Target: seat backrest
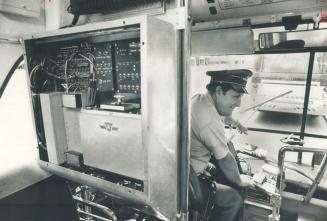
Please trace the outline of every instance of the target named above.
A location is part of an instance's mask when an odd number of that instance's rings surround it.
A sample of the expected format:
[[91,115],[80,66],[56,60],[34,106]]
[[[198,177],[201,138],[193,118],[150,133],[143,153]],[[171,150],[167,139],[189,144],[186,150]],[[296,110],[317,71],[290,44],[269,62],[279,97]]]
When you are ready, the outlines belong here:
[[193,168],[190,166],[189,185],[189,190],[190,208],[201,211],[203,209],[206,201],[206,195],[203,190],[204,186],[203,185],[200,181],[199,178]]

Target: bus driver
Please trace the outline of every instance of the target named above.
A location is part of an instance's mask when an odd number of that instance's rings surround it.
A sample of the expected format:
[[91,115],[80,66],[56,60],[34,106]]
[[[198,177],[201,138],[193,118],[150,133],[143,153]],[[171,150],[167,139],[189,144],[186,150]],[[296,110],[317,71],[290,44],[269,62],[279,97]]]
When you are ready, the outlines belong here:
[[[241,69],[235,70],[211,71],[206,73],[212,78],[207,86],[207,93],[195,95],[192,99],[191,120],[191,157],[190,161],[191,165],[198,176],[205,172],[211,158],[214,157],[215,164],[224,175],[229,182],[239,187],[253,186],[255,182],[245,175],[240,175],[236,161],[229,149],[227,145],[227,139],[225,136],[223,118],[227,117],[229,121],[237,122],[230,118],[235,107],[239,107],[241,102],[242,95],[247,92],[245,88],[248,79],[252,74],[251,70]],[[215,198],[215,214],[217,213],[219,217],[215,217],[216,220],[233,221],[238,219],[240,210],[243,204],[243,199],[237,190],[227,185],[220,184],[215,182],[217,190]],[[240,132],[245,132],[244,127],[238,123]]]

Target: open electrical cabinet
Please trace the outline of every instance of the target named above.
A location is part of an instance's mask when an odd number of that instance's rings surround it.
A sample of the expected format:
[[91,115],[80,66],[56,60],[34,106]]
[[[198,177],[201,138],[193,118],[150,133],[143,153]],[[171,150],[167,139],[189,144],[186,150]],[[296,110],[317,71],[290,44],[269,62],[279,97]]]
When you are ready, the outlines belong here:
[[[179,86],[176,60],[177,54],[176,45],[176,34],[173,26],[165,22],[144,16],[99,23],[95,28],[92,24],[81,27],[68,28],[51,33],[30,36],[23,39],[26,52],[25,59],[30,77],[31,91],[40,156],[40,164],[43,169],[81,185],[87,185],[97,191],[103,191],[102,197],[106,195],[117,199],[127,205],[159,218],[169,219],[177,213],[177,194],[178,188],[177,165],[179,124],[178,126],[179,102],[178,94]],[[74,189],[77,202],[80,190]],[[79,210],[82,215],[87,216],[86,211]]]

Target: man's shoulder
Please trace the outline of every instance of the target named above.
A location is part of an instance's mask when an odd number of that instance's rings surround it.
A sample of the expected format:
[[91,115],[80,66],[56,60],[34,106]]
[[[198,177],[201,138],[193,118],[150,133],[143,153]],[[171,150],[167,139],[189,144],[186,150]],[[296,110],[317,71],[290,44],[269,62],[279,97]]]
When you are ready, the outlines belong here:
[[197,94],[192,97],[191,106],[191,114],[194,115],[198,115],[202,113],[209,111],[207,110],[210,105],[210,104],[207,100],[205,94]]
[[193,96],[191,101],[192,107],[192,108],[195,107],[205,105],[210,105],[209,98],[208,100],[208,95],[206,94],[197,94]]
[[196,123],[201,129],[204,125],[210,124],[208,123],[213,122],[214,119],[219,119],[219,116],[214,106],[210,101],[207,94],[198,94],[192,97],[192,107],[191,109],[192,123]]
[[209,111],[212,112],[216,112],[215,108],[214,107],[213,103],[209,94],[197,94],[192,97],[191,105],[192,111],[192,112],[196,113],[200,112],[200,113],[204,111],[205,112]]

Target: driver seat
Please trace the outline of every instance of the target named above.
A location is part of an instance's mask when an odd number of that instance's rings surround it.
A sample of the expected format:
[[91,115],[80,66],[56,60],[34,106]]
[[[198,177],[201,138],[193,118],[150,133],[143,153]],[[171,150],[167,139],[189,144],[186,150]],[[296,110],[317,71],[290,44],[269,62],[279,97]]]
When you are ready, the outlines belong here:
[[214,206],[214,199],[216,192],[216,186],[214,182],[211,177],[205,176],[204,175],[198,176],[192,167],[190,165],[189,186],[189,215],[190,213],[189,221],[205,221],[209,220],[212,210]]

